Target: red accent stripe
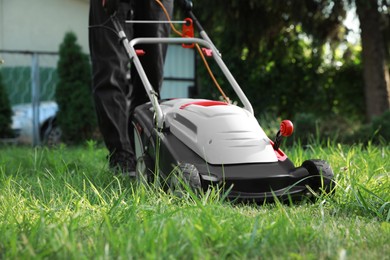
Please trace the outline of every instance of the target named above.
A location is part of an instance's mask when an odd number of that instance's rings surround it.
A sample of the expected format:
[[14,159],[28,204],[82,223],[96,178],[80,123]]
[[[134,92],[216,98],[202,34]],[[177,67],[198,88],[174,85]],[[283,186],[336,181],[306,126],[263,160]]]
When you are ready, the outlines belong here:
[[186,104],[184,104],[179,108],[182,109],[183,109],[191,105],[196,105],[205,107],[221,105],[228,105],[228,103],[222,101],[218,101],[207,100],[203,101],[198,101],[190,102]]

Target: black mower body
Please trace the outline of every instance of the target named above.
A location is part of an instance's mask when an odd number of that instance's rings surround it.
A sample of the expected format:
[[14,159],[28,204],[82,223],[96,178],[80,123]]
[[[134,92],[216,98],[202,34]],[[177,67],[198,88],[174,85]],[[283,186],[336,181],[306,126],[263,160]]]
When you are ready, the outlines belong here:
[[160,129],[156,128],[156,124],[152,104],[149,103],[136,107],[133,118],[133,123],[135,131],[136,143],[138,142],[138,155],[144,157],[149,163],[147,167],[149,181],[156,176],[163,179],[168,185],[172,182],[171,178],[186,178],[176,169],[182,165],[191,165],[199,176],[201,189],[206,190],[211,186],[215,186],[222,187],[228,194],[228,198],[232,200],[240,200],[261,202],[266,201],[272,201],[276,198],[281,199],[298,199],[310,194],[308,186],[313,190],[319,190],[321,187],[321,182],[317,182],[317,186],[313,186],[312,178],[317,178],[320,176],[315,176],[306,168],[302,166],[296,167],[286,156],[281,160],[274,162],[256,163],[216,164],[212,164],[206,161],[178,138],[171,132],[169,127],[164,127]]

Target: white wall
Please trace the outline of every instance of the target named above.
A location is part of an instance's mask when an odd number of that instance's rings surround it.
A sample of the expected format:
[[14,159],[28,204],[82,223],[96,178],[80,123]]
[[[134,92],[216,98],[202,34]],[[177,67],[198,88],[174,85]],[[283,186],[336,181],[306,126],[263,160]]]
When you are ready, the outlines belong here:
[[[82,46],[84,53],[89,53],[88,40],[88,30],[89,0],[0,0],[0,50],[41,51],[48,51],[57,52],[66,32],[73,31],[78,36],[78,43]],[[188,92],[188,87],[195,84],[194,74],[195,68],[194,54],[192,49],[170,48],[175,46],[170,46],[164,72],[165,77],[178,78],[182,79],[168,82],[164,82],[162,89],[162,97],[186,97]],[[16,55],[0,53],[0,59],[4,59],[6,63],[1,66],[30,66],[31,62],[31,57],[25,54],[22,59]],[[40,58],[39,64],[44,67],[56,67],[58,56],[54,58]],[[25,90],[31,82],[26,82]],[[21,95],[18,91],[16,95]],[[41,79],[42,82],[47,79]]]
[[82,47],[85,53],[89,53],[88,42],[88,20],[89,0],[0,0],[0,49],[13,50],[42,51],[58,51],[60,44],[63,40],[65,33],[72,30],[77,36],[78,42]]

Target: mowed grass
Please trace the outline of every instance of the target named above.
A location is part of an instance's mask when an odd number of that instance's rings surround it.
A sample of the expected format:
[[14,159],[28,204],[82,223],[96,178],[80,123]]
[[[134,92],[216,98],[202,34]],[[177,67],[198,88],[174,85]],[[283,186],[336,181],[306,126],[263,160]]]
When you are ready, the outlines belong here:
[[7,259],[187,259],[390,259],[390,146],[361,145],[351,146],[332,145],[286,148],[286,152],[297,166],[307,159],[320,158],[329,161],[336,175],[336,192],[334,196],[319,196],[314,203],[304,202],[292,205],[277,203],[262,205],[246,204],[236,204],[223,200],[224,196],[214,189],[200,197],[190,195],[179,198],[156,187],[133,184],[126,179],[114,177],[107,168],[105,149],[90,142],[83,147],[71,147],[61,146],[56,148],[0,147],[0,258]]

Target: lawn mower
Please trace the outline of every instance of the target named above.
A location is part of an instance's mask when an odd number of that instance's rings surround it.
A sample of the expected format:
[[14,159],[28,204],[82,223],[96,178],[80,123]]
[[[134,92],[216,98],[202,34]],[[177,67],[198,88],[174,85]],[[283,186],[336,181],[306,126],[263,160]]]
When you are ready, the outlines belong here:
[[[183,37],[156,38],[137,38],[128,40],[118,20],[111,18],[132,64],[138,71],[150,101],[137,107],[134,112],[132,123],[134,127],[135,143],[135,151],[137,159],[136,174],[138,178],[151,182],[159,177],[169,188],[174,189],[178,183],[183,183],[195,191],[205,191],[211,187],[221,187],[229,199],[261,202],[272,201],[276,198],[287,199],[301,198],[318,191],[330,193],[333,176],[332,168],[324,160],[307,160],[297,168],[280,148],[283,137],[291,135],[294,127],[290,121],[283,120],[274,140],[269,139],[255,118],[252,105],[223,61],[221,55],[192,12],[192,2],[183,1],[183,7],[188,15],[183,26]],[[217,100],[183,98],[164,100],[160,100],[150,83],[138,56],[148,54],[135,47],[139,44],[181,44],[185,47],[202,46],[201,54],[213,58],[243,106],[234,105],[227,99],[223,101]],[[192,23],[194,23],[199,31],[200,38],[193,38]]]

